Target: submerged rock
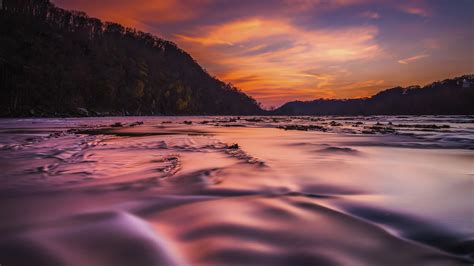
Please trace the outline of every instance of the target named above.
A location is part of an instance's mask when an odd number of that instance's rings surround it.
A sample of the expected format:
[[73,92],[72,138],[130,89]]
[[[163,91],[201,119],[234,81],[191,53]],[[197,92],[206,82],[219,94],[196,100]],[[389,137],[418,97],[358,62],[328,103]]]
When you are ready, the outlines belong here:
[[229,149],[239,149],[239,145],[235,143],[231,145],[228,145],[227,148]]
[[248,121],[246,122],[263,122],[263,119],[259,118],[249,118],[244,120]]
[[286,130],[297,130],[304,131],[313,130],[317,130],[325,132],[328,130],[325,127],[317,125],[286,125],[284,126],[278,126],[278,128]]
[[[387,134],[390,133],[396,133],[396,130],[390,127],[386,127],[380,126],[374,125],[376,126],[366,127],[366,129],[368,129],[375,133]],[[363,132],[364,134],[364,131]]]
[[123,127],[124,125],[120,122],[116,122],[116,123],[109,125],[112,127]]
[[142,121],[138,121],[131,123],[129,126],[131,127],[144,124],[144,122]]
[[449,125],[445,125],[427,124],[397,124],[399,125],[395,125],[395,127],[408,128],[413,128],[430,129],[443,129],[450,128],[450,126]]

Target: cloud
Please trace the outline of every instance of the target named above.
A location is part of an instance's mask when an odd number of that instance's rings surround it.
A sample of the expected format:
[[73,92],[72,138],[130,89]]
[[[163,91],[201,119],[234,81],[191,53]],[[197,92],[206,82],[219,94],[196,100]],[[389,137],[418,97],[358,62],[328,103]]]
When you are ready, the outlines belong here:
[[361,12],[360,17],[371,19],[378,19],[380,18],[380,14],[377,12],[371,11],[367,11],[362,13]]
[[[137,28],[175,42],[192,56],[213,75],[226,82],[231,82],[239,88],[267,104],[278,105],[289,100],[306,100],[322,97],[342,98],[367,96],[386,86],[404,85],[427,82],[431,79],[439,79],[451,75],[463,74],[472,70],[472,64],[466,56],[470,51],[469,41],[471,17],[462,3],[445,3],[441,1],[418,0],[408,1],[386,0],[283,0],[260,1],[246,0],[236,1],[214,0],[51,0],[62,8],[86,11],[91,16]],[[408,67],[397,67],[396,60],[400,64],[410,64],[429,56],[443,63],[430,65],[415,71]],[[415,56],[404,58],[407,54]],[[449,62],[442,58],[450,58]]]
[[400,5],[400,10],[408,14],[423,17],[427,17],[431,16],[431,14],[429,10],[425,7],[410,6],[402,5],[401,7]]
[[419,59],[425,58],[431,56],[428,54],[420,54],[418,55],[417,55],[403,59],[399,60],[398,61],[399,64],[408,64],[414,61],[421,60]]
[[431,38],[427,38],[422,41],[422,43],[424,48],[427,49],[432,50],[439,49],[441,48],[440,41],[437,39]]
[[[177,42],[190,50],[192,54],[201,54],[204,58],[203,50],[207,51],[205,57],[212,61],[212,67],[211,72],[216,73],[218,77],[231,83],[262,100],[263,94],[268,93],[273,95],[278,89],[278,95],[283,96],[282,91],[286,91],[287,98],[307,96],[315,97],[319,96],[315,88],[329,84],[323,73],[328,73],[330,65],[347,63],[352,61],[371,60],[384,53],[376,41],[378,30],[375,26],[366,25],[362,26],[352,26],[334,29],[319,28],[303,29],[284,19],[271,19],[254,17],[246,19],[227,22],[218,25],[206,26],[195,29],[193,34],[176,34]],[[313,74],[315,67],[319,70],[317,74]],[[280,101],[287,100],[280,97]]]
[[99,1],[81,0],[53,0],[53,2],[59,6],[69,9],[80,10],[86,10],[90,16],[98,17],[104,20],[120,23],[126,26],[137,28],[141,30],[157,32],[157,30],[147,24],[174,23],[189,20],[198,17],[207,5],[211,3],[211,0],[194,1],[190,0],[168,0],[164,1],[158,0],[137,0],[133,1],[127,0],[103,0]]
[[178,39],[185,41],[198,43],[204,45],[232,45],[256,39],[260,39],[277,35],[285,34],[293,30],[290,25],[284,22],[259,19],[252,19],[240,20],[213,26],[204,27],[199,30],[202,36],[188,36],[181,34],[177,34]]
[[197,30],[193,35],[177,34],[175,36],[179,41],[190,42],[206,46],[217,46],[222,45],[233,46],[237,45],[247,51],[265,50],[262,49],[278,42],[293,43],[292,47],[288,48],[285,52],[291,52],[293,49],[293,55],[298,56],[304,49],[305,57],[331,59],[350,60],[356,58],[372,56],[374,51],[379,49],[374,40],[378,32],[376,26],[360,26],[348,27],[340,29],[317,29],[307,30],[299,28],[288,21],[262,18],[250,18],[248,19],[234,21],[217,25],[203,27]]

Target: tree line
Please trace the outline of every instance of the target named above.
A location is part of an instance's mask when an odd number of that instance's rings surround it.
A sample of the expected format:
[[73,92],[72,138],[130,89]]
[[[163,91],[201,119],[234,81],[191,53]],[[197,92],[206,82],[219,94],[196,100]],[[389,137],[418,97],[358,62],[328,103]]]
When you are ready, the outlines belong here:
[[83,12],[65,10],[57,7],[48,0],[2,0],[0,7],[0,116],[39,115],[76,115],[80,114],[117,115],[148,115],[165,114],[169,115],[196,114],[259,114],[261,110],[257,102],[230,84],[225,83],[208,74],[189,54],[177,47],[174,43],[135,29],[89,17]]
[[287,103],[274,111],[273,114],[282,115],[470,115],[474,114],[474,75],[464,75],[455,78],[434,82],[423,87],[418,86],[400,87],[391,88],[380,92],[368,98],[352,99],[320,99],[312,101],[295,101]]

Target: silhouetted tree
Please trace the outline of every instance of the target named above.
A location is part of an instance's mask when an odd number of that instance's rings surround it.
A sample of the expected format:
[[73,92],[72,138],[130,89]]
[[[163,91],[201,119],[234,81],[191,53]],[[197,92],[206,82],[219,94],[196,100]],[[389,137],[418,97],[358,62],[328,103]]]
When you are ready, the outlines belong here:
[[124,27],[118,23],[105,22],[89,17],[83,12],[69,11],[56,7],[47,0],[3,0],[0,11],[0,115],[75,115],[79,107],[103,114],[254,114],[262,112],[255,100],[230,85],[226,84],[211,76],[188,54],[179,48],[173,43],[134,29]]

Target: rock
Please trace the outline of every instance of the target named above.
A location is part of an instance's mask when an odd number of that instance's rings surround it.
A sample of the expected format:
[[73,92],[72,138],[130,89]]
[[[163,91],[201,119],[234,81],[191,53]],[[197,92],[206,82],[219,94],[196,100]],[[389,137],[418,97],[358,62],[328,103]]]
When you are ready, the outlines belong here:
[[263,119],[259,118],[254,118],[256,117],[252,118],[244,119],[248,122],[263,122]]
[[123,127],[123,124],[119,122],[116,122],[116,123],[109,125],[112,127]]
[[76,109],[79,115],[84,116],[89,116],[89,112],[86,108],[78,107]]
[[376,126],[372,126],[370,127],[366,127],[366,129],[369,129],[373,131],[371,132],[385,134],[392,133],[396,133],[396,130],[390,127]]
[[133,127],[139,125],[141,125],[145,123],[142,121],[137,121],[132,123],[128,126]]
[[325,132],[327,131],[327,129],[321,126],[317,125],[286,125],[284,126],[279,126],[278,128],[286,130],[297,130],[304,131],[313,130],[317,130]]
[[360,132],[363,134],[375,134],[375,132],[373,131],[368,130],[364,130]]
[[395,127],[408,128],[412,128],[429,129],[443,129],[450,128],[450,126],[448,125],[444,125],[426,124],[397,124],[399,125],[395,125]]
[[236,144],[228,145],[227,148],[230,149],[238,149],[239,147],[239,145],[235,143]]

